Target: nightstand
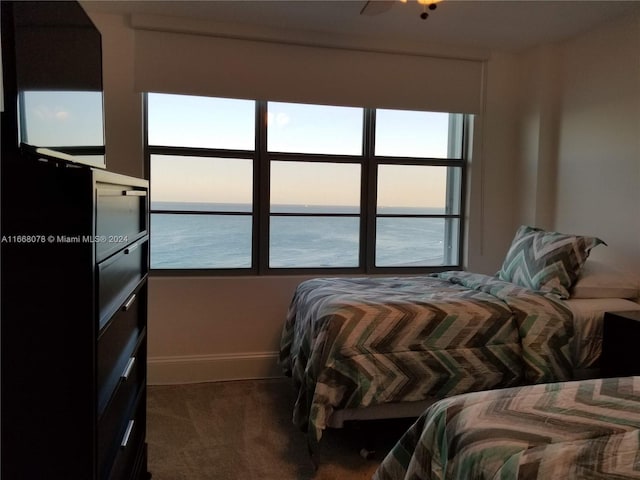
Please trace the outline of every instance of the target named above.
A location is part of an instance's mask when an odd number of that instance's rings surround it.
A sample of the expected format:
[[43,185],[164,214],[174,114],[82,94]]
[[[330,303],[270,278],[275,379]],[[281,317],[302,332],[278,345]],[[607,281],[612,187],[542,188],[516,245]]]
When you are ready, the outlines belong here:
[[603,377],[617,377],[635,375],[640,375],[640,310],[635,311],[605,312],[603,321],[602,366]]

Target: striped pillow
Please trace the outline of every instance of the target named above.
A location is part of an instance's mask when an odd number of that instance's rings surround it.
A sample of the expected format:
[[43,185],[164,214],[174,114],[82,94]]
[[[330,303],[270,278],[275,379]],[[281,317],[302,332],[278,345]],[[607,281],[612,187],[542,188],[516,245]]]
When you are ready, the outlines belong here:
[[570,290],[577,279],[581,269],[587,259],[591,249],[600,244],[607,244],[598,238],[550,232],[538,228],[527,226],[521,226],[516,233],[501,269],[497,274],[500,279],[529,289],[546,293],[553,293],[564,299],[570,298]]

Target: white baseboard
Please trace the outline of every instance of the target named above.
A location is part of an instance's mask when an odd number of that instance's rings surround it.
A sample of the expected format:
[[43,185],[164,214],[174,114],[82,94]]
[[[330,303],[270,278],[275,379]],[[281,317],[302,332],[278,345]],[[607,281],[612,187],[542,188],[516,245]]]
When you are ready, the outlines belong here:
[[278,352],[249,352],[251,353],[157,357],[148,357],[148,385],[184,384],[247,379],[272,378],[282,377],[283,373],[278,364]]

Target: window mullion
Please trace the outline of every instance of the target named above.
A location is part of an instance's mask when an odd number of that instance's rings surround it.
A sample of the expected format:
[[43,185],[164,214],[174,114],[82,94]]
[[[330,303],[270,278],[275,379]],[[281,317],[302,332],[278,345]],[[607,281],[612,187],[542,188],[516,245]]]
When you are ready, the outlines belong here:
[[226,158],[245,158],[254,157],[256,150],[236,150],[209,148],[193,147],[172,147],[152,145],[147,147],[151,154],[178,156],[209,157]]
[[376,113],[375,109],[370,109],[365,109],[363,157],[362,172],[362,184],[361,219],[362,223],[361,232],[361,266],[366,272],[370,272],[375,266],[376,218],[377,164],[375,157],[375,127]]
[[463,242],[465,229],[463,219],[466,219],[467,178],[468,172],[468,166],[472,156],[472,150],[473,122],[473,116],[468,115],[464,115],[462,121],[462,158],[464,162],[463,168],[461,168],[461,172],[459,198],[459,210],[460,218],[458,230],[458,243],[457,247],[458,253],[458,265],[464,265],[464,246]]
[[254,236],[253,240],[254,250],[253,256],[254,266],[260,274],[264,274],[268,269],[269,247],[269,218],[270,196],[270,160],[267,154],[267,101],[256,101],[256,158],[254,174]]
[[[149,195],[151,193],[153,186],[150,180],[151,174],[151,167],[150,160],[151,154],[148,141],[149,135],[148,129],[149,124],[148,111],[149,111],[148,104],[148,94],[144,92],[142,101],[143,115],[143,125],[144,165],[144,169],[143,173],[145,178],[149,181]],[[150,195],[148,200],[150,203]],[[150,221],[150,218],[146,220]]]
[[[448,148],[447,154],[448,158],[461,158],[462,154],[461,149],[462,145],[459,139],[464,137],[461,132],[463,128],[462,116],[455,114],[449,114],[448,137]],[[460,174],[457,169],[451,167],[447,168],[446,189],[446,207],[445,212],[450,215],[454,213],[454,210],[459,211],[460,207],[458,200],[460,194],[458,190],[460,187],[459,176]],[[456,232],[454,227],[460,225],[460,221],[456,222],[446,217],[445,222],[444,241],[447,246],[444,253],[444,262],[448,264],[453,263],[454,253],[458,256],[458,248],[455,239],[460,238],[460,232]]]

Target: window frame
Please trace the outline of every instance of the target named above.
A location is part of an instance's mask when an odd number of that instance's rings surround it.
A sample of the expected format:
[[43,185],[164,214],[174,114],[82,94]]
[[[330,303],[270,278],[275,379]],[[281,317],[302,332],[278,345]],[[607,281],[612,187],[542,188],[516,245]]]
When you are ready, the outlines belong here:
[[[460,145],[456,141],[457,135],[449,135],[449,151],[456,147],[460,152],[459,158],[401,157],[375,156],[375,133],[376,109],[363,107],[362,155],[312,154],[281,152],[268,152],[267,147],[267,108],[269,101],[255,99],[255,150],[233,150],[210,148],[158,146],[148,144],[148,93],[143,96],[145,173],[148,179],[151,174],[151,155],[162,155],[251,159],[253,163],[253,179],[252,210],[248,212],[197,212],[157,210],[150,208],[150,213],[222,215],[252,215],[251,268],[150,268],[150,274],[160,276],[235,276],[282,275],[387,274],[422,274],[462,268],[464,249],[464,226],[466,199],[467,160],[470,150],[470,131],[472,115],[461,114],[461,121],[454,122],[450,116],[450,131],[460,128]],[[360,213],[270,213],[270,166],[272,161],[285,161],[359,164],[361,169]],[[272,216],[355,217],[360,219],[359,236],[359,267],[269,267],[270,220]],[[389,266],[379,267],[375,265],[376,241],[376,225],[378,217],[445,218],[444,241],[457,235],[457,245],[453,245],[457,261],[435,266]],[[458,167],[460,172],[459,183],[447,172],[447,200],[444,214],[377,214],[377,201],[378,165],[408,165]],[[450,206],[459,203],[458,213],[451,213]],[[445,219],[457,219],[457,228],[450,222]]]

